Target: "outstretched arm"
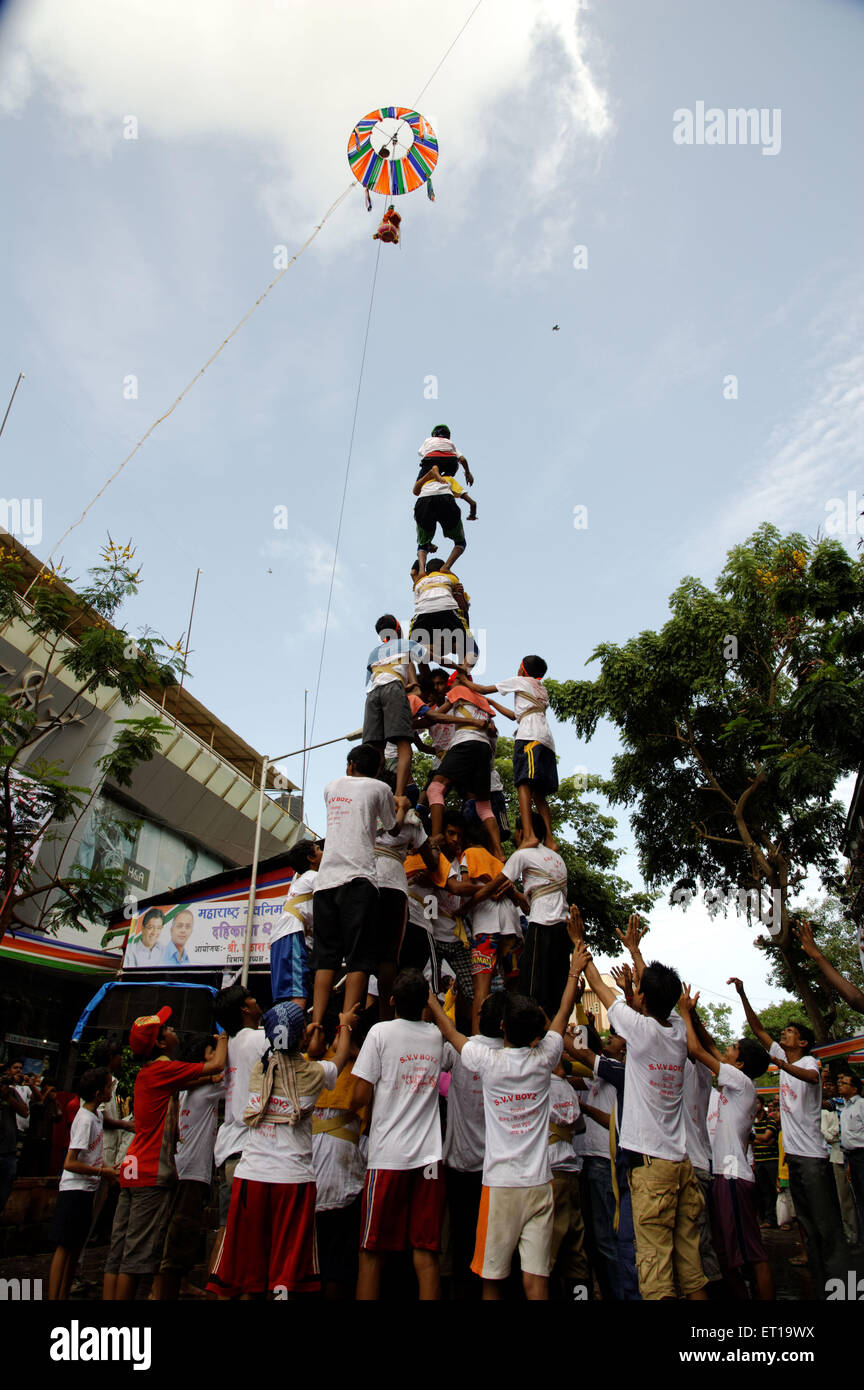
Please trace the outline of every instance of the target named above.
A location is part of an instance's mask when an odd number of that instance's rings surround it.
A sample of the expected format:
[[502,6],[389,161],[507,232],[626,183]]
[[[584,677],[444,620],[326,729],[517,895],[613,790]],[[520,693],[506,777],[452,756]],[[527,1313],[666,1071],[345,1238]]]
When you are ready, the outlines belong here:
[[563,1035],[576,1001],[579,990],[579,978],[591,959],[586,945],[582,942],[577,944],[571,956],[570,965],[567,984],[563,993],[559,1009],[549,1026],[549,1030]]
[[450,1043],[460,1054],[468,1039],[466,1035],[462,1034],[444,1011],[435,995],[430,991],[427,1006],[432,1020],[439,1028],[445,1041]]
[[742,980],[737,977],[730,977],[727,982],[735,987],[740,997],[747,1021],[755,1036],[768,1050],[774,1041],[771,1036],[761,1023],[759,1017],[753,1009],[745,993]]
[[825,979],[835,990],[853,1009],[864,1014],[864,993],[838,971],[827,959],[816,945],[811,924],[802,920],[796,927],[796,934],[804,951],[815,963]]
[[475,520],[477,517],[477,508],[475,500],[466,492],[463,491],[459,500],[465,501],[469,506],[468,520]]
[[700,1041],[695,1028],[693,1015],[698,1003],[699,995],[691,996],[689,986],[684,983],[683,992],[678,1005],[679,1012],[685,1023],[687,1031],[688,1054],[694,1062],[701,1062],[712,1071],[715,1075],[719,1075],[721,1064],[719,1058],[705,1048]]
[[616,933],[629,952],[633,961],[634,970],[637,986],[645,967],[645,963],[640,952],[640,941],[649,928],[640,926],[640,920],[638,914],[633,913],[628,919],[627,928],[624,934],[616,927]]

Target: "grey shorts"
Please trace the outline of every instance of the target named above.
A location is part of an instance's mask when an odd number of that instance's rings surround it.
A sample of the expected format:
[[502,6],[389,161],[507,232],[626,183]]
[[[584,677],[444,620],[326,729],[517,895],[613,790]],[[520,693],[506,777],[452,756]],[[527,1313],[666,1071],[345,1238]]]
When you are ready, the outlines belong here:
[[367,694],[364,717],[362,741],[366,743],[382,744],[388,741],[412,740],[414,733],[411,711],[403,684],[397,679],[375,687]]
[[104,1272],[114,1274],[142,1275],[155,1274],[159,1268],[175,1187],[158,1187],[124,1188],[120,1192],[112,1229],[109,1253],[104,1266]]

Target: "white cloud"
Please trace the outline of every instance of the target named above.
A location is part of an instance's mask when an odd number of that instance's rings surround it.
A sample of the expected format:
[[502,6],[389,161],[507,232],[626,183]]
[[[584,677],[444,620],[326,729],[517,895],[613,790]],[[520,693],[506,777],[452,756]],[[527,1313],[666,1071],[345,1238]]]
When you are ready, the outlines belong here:
[[[378,102],[412,104],[471,11],[465,0],[442,0],[417,18],[406,17],[405,0],[382,0],[365,7],[343,0],[246,0],[122,0],[106,5],[103,0],[28,0],[11,13],[0,74],[0,110],[21,114],[34,95],[46,98],[63,118],[61,129],[72,148],[106,159],[118,150],[126,116],[138,119],[138,140],[247,142],[256,165],[255,194],[274,227],[297,234],[351,181],[345,152],[352,123]],[[442,151],[439,173],[459,202],[476,181],[479,164],[491,156],[504,178],[535,197],[554,194],[555,176],[579,135],[595,144],[611,130],[606,98],[588,66],[583,13],[568,0],[492,0],[481,6],[423,96],[423,108],[439,120]],[[524,106],[536,127],[509,113],[503,102],[522,94],[548,69],[555,84],[544,83],[546,104],[540,117],[534,100]]]

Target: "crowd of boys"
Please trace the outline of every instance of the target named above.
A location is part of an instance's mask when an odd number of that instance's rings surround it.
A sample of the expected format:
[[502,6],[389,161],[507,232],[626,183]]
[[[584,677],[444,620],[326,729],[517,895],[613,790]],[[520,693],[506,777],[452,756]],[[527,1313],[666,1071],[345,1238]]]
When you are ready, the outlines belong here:
[[[303,841],[292,850],[294,876],[271,947],[272,1006],[264,1012],[243,984],[230,985],[215,1000],[215,1034],[186,1040],[181,1059],[168,1008],[135,1022],[128,1042],[140,1063],[133,1103],[135,1135],[121,1163],[103,1163],[101,1113],[113,1090],[110,1068],[85,1073],[56,1212],[51,1297],[67,1297],[99,1187],[119,1186],[103,1289],[105,1299],[132,1299],[147,1275],[157,1299],[176,1298],[200,1256],[215,1172],[219,1229],[208,1258],[207,1293],[218,1298],[292,1298],[306,1294],[371,1301],[401,1290],[411,1268],[421,1300],[451,1297],[638,1300],[774,1297],[773,1279],[761,1232],[775,1217],[779,1135],[753,1084],[773,1061],[779,1069],[783,1160],[817,1298],[831,1277],[845,1274],[863,1217],[864,1101],[851,1070],[838,1078],[843,1104],[831,1139],[849,1176],[846,1232],[823,1124],[822,1079],[809,1027],[795,1021],[772,1040],[735,980],[753,1034],[719,1050],[699,1014],[698,999],[670,965],[642,959],[638,917],[619,934],[631,960],[610,986],[595,966],[554,837],[549,798],[559,786],[542,658],[525,655],[515,676],[481,686],[473,678],[477,648],[468,624],[470,599],[452,569],[466,547],[458,501],[477,509],[454,475],[474,479],[443,425],[422,443],[416,484],[417,560],[411,572],[415,608],[407,639],[394,614],[380,617],[368,662],[363,740],[324,791],[327,822],[324,842]],[[511,830],[495,762],[497,714],[516,722],[512,772],[521,815]],[[609,1014],[605,1043],[581,1010],[586,985]],[[424,787],[414,780],[416,747],[434,759]],[[446,561],[432,559],[438,527],[454,547]],[[157,950],[156,920],[145,925],[140,949]]]

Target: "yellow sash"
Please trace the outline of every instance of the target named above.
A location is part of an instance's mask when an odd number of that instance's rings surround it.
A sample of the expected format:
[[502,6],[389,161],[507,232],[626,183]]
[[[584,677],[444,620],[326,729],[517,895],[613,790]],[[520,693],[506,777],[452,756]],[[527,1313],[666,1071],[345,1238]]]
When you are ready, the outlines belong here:
[[303,915],[296,910],[299,906],[312,900],[313,894],[311,891],[307,893],[298,894],[287,900],[283,908],[283,913],[293,916],[303,924]]
[[359,1134],[345,1124],[343,1119],[339,1117],[322,1118],[314,1117],[312,1127],[313,1135],[323,1133],[342,1139],[355,1145],[359,1144]]
[[563,1124],[550,1120],[548,1143],[552,1145],[558,1142],[572,1143],[575,1131],[575,1124]]

